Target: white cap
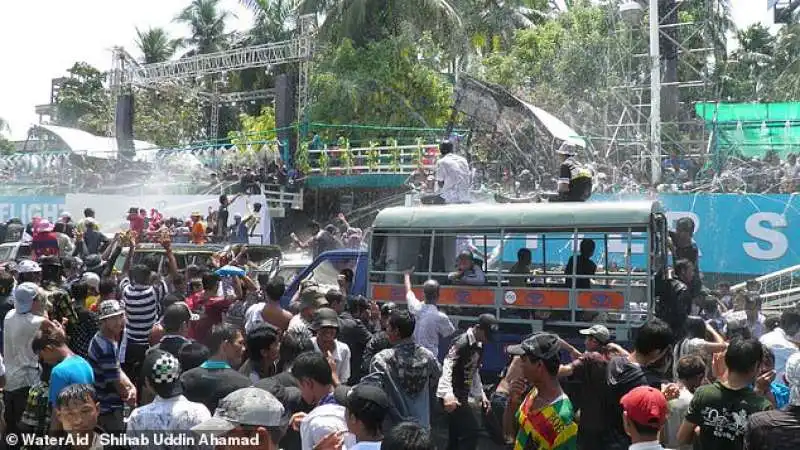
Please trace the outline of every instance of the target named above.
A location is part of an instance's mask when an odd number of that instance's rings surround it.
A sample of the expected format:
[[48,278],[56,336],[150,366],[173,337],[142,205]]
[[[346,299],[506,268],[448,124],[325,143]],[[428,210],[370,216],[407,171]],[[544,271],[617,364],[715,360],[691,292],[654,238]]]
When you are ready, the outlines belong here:
[[17,265],[17,269],[18,273],[36,273],[42,271],[40,266],[37,262],[30,260],[21,260]]
[[85,272],[82,277],[82,281],[91,287],[95,289],[99,289],[100,279],[99,275],[95,273],[91,272]]

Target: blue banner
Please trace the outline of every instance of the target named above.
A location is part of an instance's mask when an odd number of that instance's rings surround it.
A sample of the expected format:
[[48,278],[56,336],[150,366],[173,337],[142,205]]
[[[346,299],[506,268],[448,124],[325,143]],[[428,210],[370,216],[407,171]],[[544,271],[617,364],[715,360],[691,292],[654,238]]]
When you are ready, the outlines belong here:
[[[0,196],[0,221],[4,222],[12,218],[19,218],[24,223],[30,222],[33,217],[40,216],[53,222],[57,220],[64,207],[65,201],[65,197],[61,196]],[[82,212],[77,212],[82,218]]]
[[[794,195],[724,194],[676,194],[659,196],[667,212],[672,230],[676,220],[685,216],[691,217],[696,223],[695,239],[701,252],[700,265],[703,272],[757,275],[771,272],[800,263],[800,197]],[[0,196],[0,220],[5,221],[16,216],[26,223],[37,215],[54,221],[63,210],[66,198],[57,196]],[[544,249],[535,236],[508,238],[504,247],[503,261],[514,262],[518,248],[527,247],[533,250],[534,260],[541,261]],[[548,262],[564,264],[571,253],[572,242],[569,236],[564,235],[552,242],[548,239],[546,246]],[[620,264],[624,263],[627,242],[622,239],[610,239],[608,251],[611,261]],[[632,246],[631,264],[642,267],[647,247],[643,237],[637,237]],[[635,200],[635,196],[594,196],[592,201]],[[602,261],[604,246],[602,239],[595,239],[597,246],[593,260]],[[77,221],[83,211],[71,211]],[[497,245],[497,239],[488,250]],[[578,237],[598,238],[589,235]]]
[[797,250],[800,240],[800,198],[794,195],[784,194],[763,195],[755,194],[684,194],[680,195],[664,195],[659,197],[668,213],[671,230],[678,218],[686,216],[693,218],[696,227],[695,238],[700,251],[700,267],[703,272],[760,275],[800,264],[800,255]]
[[[700,268],[705,273],[717,273],[759,275],[800,264],[800,254],[797,249],[800,244],[800,197],[790,195],[726,194],[676,194],[659,196],[670,222],[670,229],[674,230],[675,222],[682,217],[692,217],[696,226],[695,239],[700,251]],[[548,266],[564,266],[572,252],[573,240],[569,234],[547,234],[546,242],[539,236],[505,236],[502,259],[505,265],[513,264],[517,257],[517,251],[523,247],[530,249],[535,263],[541,263],[546,252]],[[627,241],[621,236],[609,236],[608,247],[609,263],[624,266]],[[635,267],[644,267],[648,244],[644,235],[635,235],[631,247],[630,263]],[[605,261],[605,243],[601,235],[578,235],[578,239],[590,238],[595,240],[596,246],[593,260],[601,264]],[[491,262],[499,255],[499,236],[491,240],[485,253],[480,242],[472,241]],[[643,197],[627,196],[594,196],[592,201],[635,200]]]

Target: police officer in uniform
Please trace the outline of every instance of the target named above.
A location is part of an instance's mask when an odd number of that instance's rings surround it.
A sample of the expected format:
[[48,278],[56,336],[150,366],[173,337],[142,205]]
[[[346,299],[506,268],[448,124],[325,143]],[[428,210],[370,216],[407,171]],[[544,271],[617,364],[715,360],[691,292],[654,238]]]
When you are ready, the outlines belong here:
[[573,146],[565,143],[556,151],[561,159],[561,163],[559,171],[558,188],[558,197],[554,201],[567,202],[582,202],[588,200],[592,192],[592,175],[590,171],[578,163],[574,158],[576,154]]

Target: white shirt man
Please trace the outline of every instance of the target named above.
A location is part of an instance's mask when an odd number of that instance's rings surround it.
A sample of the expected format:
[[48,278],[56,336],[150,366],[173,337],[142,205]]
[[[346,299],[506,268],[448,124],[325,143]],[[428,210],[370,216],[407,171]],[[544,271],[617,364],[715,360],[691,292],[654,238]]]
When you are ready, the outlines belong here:
[[432,352],[434,356],[438,359],[439,355],[439,343],[441,338],[445,338],[450,336],[455,332],[455,328],[446,314],[438,310],[436,305],[428,304],[424,303],[417,299],[413,291],[408,291],[406,297],[409,311],[415,316],[417,322],[414,331],[414,339],[416,343]]
[[786,329],[792,332],[798,329],[798,322],[800,319],[800,315],[794,312],[786,311],[781,318],[781,327],[778,327],[771,331],[762,335],[759,340],[762,344],[772,351],[775,357],[776,380],[783,380],[786,363],[790,356],[798,351],[797,345],[789,339]]
[[436,181],[440,188],[439,194],[446,204],[459,203],[468,203],[471,201],[469,192],[470,184],[470,171],[469,164],[464,157],[449,152],[445,153],[443,147],[443,156],[436,162]]

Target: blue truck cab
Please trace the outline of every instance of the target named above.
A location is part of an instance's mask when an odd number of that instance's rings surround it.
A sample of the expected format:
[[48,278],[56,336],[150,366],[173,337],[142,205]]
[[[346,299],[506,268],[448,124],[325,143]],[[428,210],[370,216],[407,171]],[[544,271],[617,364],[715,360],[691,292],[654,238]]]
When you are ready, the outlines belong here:
[[338,288],[338,277],[343,270],[348,269],[353,270],[354,278],[348,294],[355,295],[366,295],[368,278],[368,252],[363,250],[349,249],[338,249],[322,253],[308,266],[300,272],[288,286],[281,300],[282,307],[287,308],[300,288],[300,283],[306,280],[313,280],[325,289]]

